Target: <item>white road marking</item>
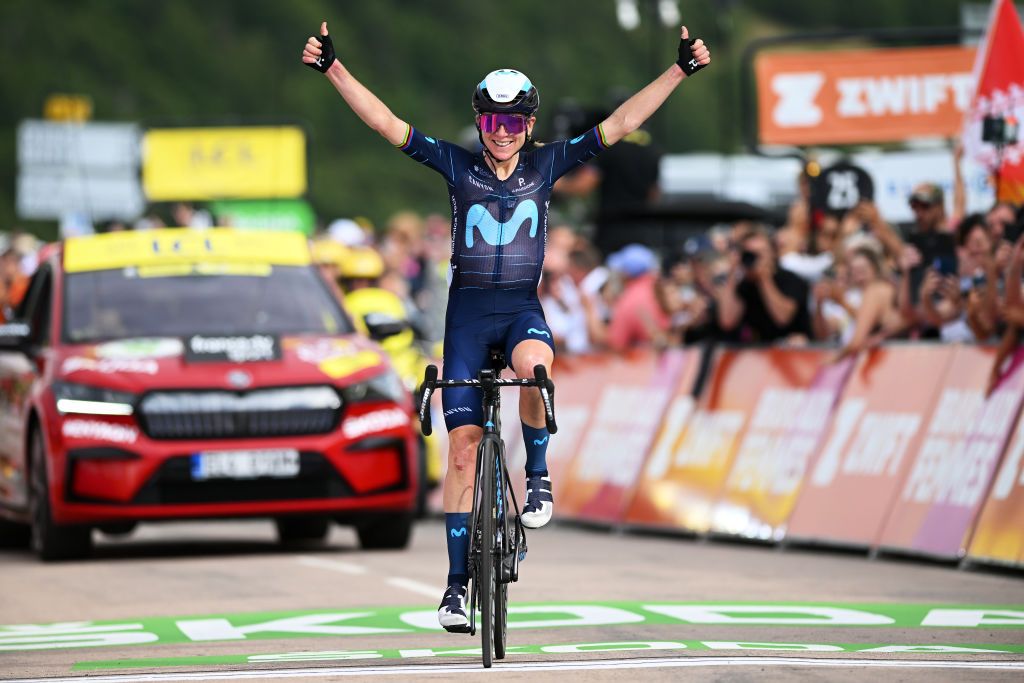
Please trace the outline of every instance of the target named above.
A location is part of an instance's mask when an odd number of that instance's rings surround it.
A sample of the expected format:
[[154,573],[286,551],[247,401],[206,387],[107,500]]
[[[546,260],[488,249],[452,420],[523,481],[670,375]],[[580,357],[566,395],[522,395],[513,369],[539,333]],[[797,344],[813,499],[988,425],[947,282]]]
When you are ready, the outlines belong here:
[[352,575],[362,575],[367,573],[368,569],[360,565],[338,560],[333,560],[312,556],[301,556],[297,558],[298,563],[308,566],[331,570]]
[[386,582],[390,585],[400,588],[422,595],[429,597],[436,597],[438,592],[436,587],[414,580],[401,577],[388,578]]
[[[352,563],[313,556],[301,556],[296,559],[302,565],[325,569],[353,575],[365,575],[369,571],[366,567]],[[432,598],[437,596],[436,587],[411,579],[400,577],[393,577],[385,580],[389,585]]]
[[[1024,671],[1024,661],[906,660],[776,657],[695,657],[688,657],[517,663],[498,662],[490,673],[605,670],[610,669],[643,669],[721,667],[790,667],[958,669],[1009,671]],[[441,663],[432,665],[357,666],[283,669],[249,669],[243,670],[121,674],[111,675],[85,675],[77,677],[8,679],[5,683],[109,683],[184,681],[207,681],[268,678],[324,678],[330,676],[361,676],[382,675],[417,676],[451,676],[457,674],[480,674],[486,672],[479,663]]]

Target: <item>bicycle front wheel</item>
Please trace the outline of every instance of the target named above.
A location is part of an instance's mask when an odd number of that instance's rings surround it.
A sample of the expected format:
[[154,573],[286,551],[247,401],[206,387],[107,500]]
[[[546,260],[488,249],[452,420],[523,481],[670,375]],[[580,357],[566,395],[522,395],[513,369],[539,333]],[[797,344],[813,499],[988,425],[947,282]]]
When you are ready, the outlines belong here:
[[504,659],[506,652],[508,575],[504,562],[511,549],[509,500],[506,495],[508,485],[503,460],[495,457],[495,497],[496,501],[494,573],[496,577],[494,596],[494,659]]
[[495,569],[495,545],[497,506],[495,490],[495,464],[497,457],[497,447],[492,439],[483,439],[477,456],[482,459],[479,464],[480,478],[477,483],[480,518],[480,552],[478,570],[478,585],[482,624],[481,632],[483,664],[485,668],[491,668],[494,651],[495,604],[497,579]]

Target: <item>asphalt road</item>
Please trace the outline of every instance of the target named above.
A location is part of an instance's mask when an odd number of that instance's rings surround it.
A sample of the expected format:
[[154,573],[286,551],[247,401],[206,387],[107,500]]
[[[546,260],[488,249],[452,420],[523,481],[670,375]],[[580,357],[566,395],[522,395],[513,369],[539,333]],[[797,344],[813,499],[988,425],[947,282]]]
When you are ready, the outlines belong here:
[[[578,680],[812,680],[987,681],[1024,679],[1024,575],[969,571],[922,562],[849,554],[620,533],[557,525],[528,535],[530,549],[518,584],[512,584],[508,658],[489,673],[508,680],[569,679]],[[361,552],[350,530],[337,528],[325,547],[288,551],[278,548],[270,522],[242,522],[150,525],[126,539],[100,538],[93,560],[64,564],[40,564],[27,551],[0,550],[0,679],[178,680],[322,680],[348,676],[420,678],[481,676],[478,639],[439,632],[434,615],[447,567],[440,521],[419,524],[411,548],[403,552]]]

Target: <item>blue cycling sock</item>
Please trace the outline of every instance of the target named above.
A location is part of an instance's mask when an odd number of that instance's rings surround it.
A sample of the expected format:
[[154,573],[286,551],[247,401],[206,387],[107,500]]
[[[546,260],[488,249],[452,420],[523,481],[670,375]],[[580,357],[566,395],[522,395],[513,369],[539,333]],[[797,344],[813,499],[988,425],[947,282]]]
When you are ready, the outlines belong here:
[[532,427],[523,422],[522,429],[526,450],[526,476],[547,476],[546,453],[548,444],[550,440],[550,436],[546,426],[539,428]]
[[457,584],[464,586],[468,584],[468,560],[469,540],[468,525],[469,513],[445,513],[447,547],[449,559],[448,585]]

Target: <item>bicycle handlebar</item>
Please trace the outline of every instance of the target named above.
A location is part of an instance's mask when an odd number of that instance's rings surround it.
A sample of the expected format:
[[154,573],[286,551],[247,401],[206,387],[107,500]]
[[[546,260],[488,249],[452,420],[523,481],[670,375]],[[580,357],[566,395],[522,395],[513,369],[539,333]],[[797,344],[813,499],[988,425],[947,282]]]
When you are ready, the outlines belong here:
[[[485,383],[478,379],[450,380],[438,379],[438,368],[434,365],[428,365],[425,372],[424,381],[419,390],[419,402],[418,410],[423,434],[428,436],[433,432],[429,407],[432,394],[435,389],[459,387],[481,387]],[[534,379],[508,379],[494,378],[486,382],[493,386],[538,387],[544,405],[546,426],[550,434],[558,432],[554,412],[554,385],[547,374],[546,369],[542,364],[534,367]]]

